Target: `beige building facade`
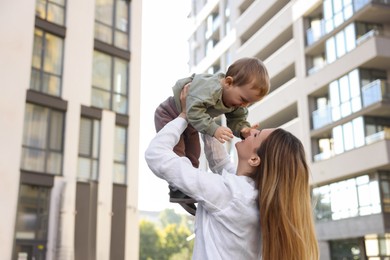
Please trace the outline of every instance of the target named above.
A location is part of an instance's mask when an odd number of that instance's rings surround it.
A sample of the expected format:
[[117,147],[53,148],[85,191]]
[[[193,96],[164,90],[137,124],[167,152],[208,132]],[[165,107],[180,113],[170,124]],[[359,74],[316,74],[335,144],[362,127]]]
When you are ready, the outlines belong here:
[[81,259],[138,259],[139,241],[138,218],[138,170],[140,90],[141,17],[142,9],[141,1],[49,0],[32,1],[6,0],[0,2],[0,75],[3,92],[0,96],[0,153],[2,157],[0,165],[0,231],[0,253],[2,259],[61,259],[66,260]]
[[210,72],[225,71],[232,62],[241,57],[252,56],[260,58],[268,68],[271,80],[271,92],[262,101],[250,107],[249,122],[259,123],[262,128],[281,127],[290,131],[303,141],[312,173],[312,192],[315,203],[314,213],[322,260],[353,259],[390,259],[390,90],[389,86],[390,70],[390,2],[385,0],[273,0],[269,1],[255,0],[205,0],[193,1],[190,17],[194,25],[189,39],[190,55],[190,67],[193,72]]

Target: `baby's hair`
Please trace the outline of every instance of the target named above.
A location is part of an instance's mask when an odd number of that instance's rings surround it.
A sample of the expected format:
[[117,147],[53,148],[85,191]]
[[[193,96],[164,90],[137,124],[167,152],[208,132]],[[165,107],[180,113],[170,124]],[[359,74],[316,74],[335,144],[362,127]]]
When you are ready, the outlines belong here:
[[264,64],[260,59],[256,58],[241,58],[236,61],[230,65],[226,73],[226,77],[231,76],[233,79],[234,85],[241,86],[249,83],[255,80],[256,82],[255,86],[259,89],[259,96],[264,97],[269,92],[270,86],[270,82],[268,72]]

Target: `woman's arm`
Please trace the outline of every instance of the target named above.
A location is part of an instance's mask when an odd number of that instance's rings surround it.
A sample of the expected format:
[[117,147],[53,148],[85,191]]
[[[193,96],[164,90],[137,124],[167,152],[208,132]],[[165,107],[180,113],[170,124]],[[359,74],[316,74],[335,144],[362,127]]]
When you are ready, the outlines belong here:
[[167,181],[189,196],[203,203],[208,210],[213,211],[223,208],[231,199],[232,195],[221,175],[209,173],[193,167],[190,161],[187,157],[180,157],[173,152],[173,148],[177,143],[181,135],[187,126],[186,115],[184,111],[178,117],[164,126],[151,141],[145,152],[145,158],[149,167],[155,175]]
[[210,136],[202,134],[202,138],[204,143],[204,150],[206,158],[209,164],[209,167],[212,172],[221,174],[223,169],[230,173],[235,173],[236,169],[235,165],[231,162],[230,157],[226,150],[224,146],[214,138]]
[[170,177],[169,174],[169,170],[167,173],[167,167],[171,161],[179,158],[173,151],[174,146],[175,146],[180,138],[180,136],[187,126],[187,122],[183,117],[178,117],[167,124],[161,129],[151,141],[148,147],[145,152],[145,158],[147,163],[149,167],[157,176],[166,180],[169,182]]

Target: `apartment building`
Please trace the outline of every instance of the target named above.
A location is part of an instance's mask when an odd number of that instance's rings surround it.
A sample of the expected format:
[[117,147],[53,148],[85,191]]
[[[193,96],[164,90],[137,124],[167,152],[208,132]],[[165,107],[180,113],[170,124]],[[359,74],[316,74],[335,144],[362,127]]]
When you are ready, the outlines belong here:
[[4,0],[0,4],[0,74],[2,93],[0,97],[0,152],[2,156],[0,166],[0,259],[67,259],[138,259],[139,238],[137,209],[140,75],[141,0],[38,0],[34,1]]
[[193,1],[190,17],[194,24],[189,41],[190,51],[190,67],[193,72],[211,72],[224,71],[236,59],[247,56],[256,56],[265,62],[271,78],[271,91],[265,99],[250,107],[249,120],[253,123],[260,123],[261,127],[281,127],[291,132],[301,139],[305,147],[312,174],[311,180],[315,211],[316,226],[322,260],[353,259],[390,259],[390,90],[389,86],[390,68],[390,0],[269,0],[209,0]]

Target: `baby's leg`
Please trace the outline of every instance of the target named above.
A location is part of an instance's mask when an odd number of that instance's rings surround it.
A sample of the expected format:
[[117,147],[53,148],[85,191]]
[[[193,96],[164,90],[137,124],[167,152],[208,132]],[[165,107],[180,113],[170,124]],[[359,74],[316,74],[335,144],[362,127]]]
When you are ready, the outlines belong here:
[[188,125],[182,136],[184,137],[185,150],[185,154],[190,160],[192,164],[195,168],[199,168],[199,161],[201,149],[198,131],[190,125]]

